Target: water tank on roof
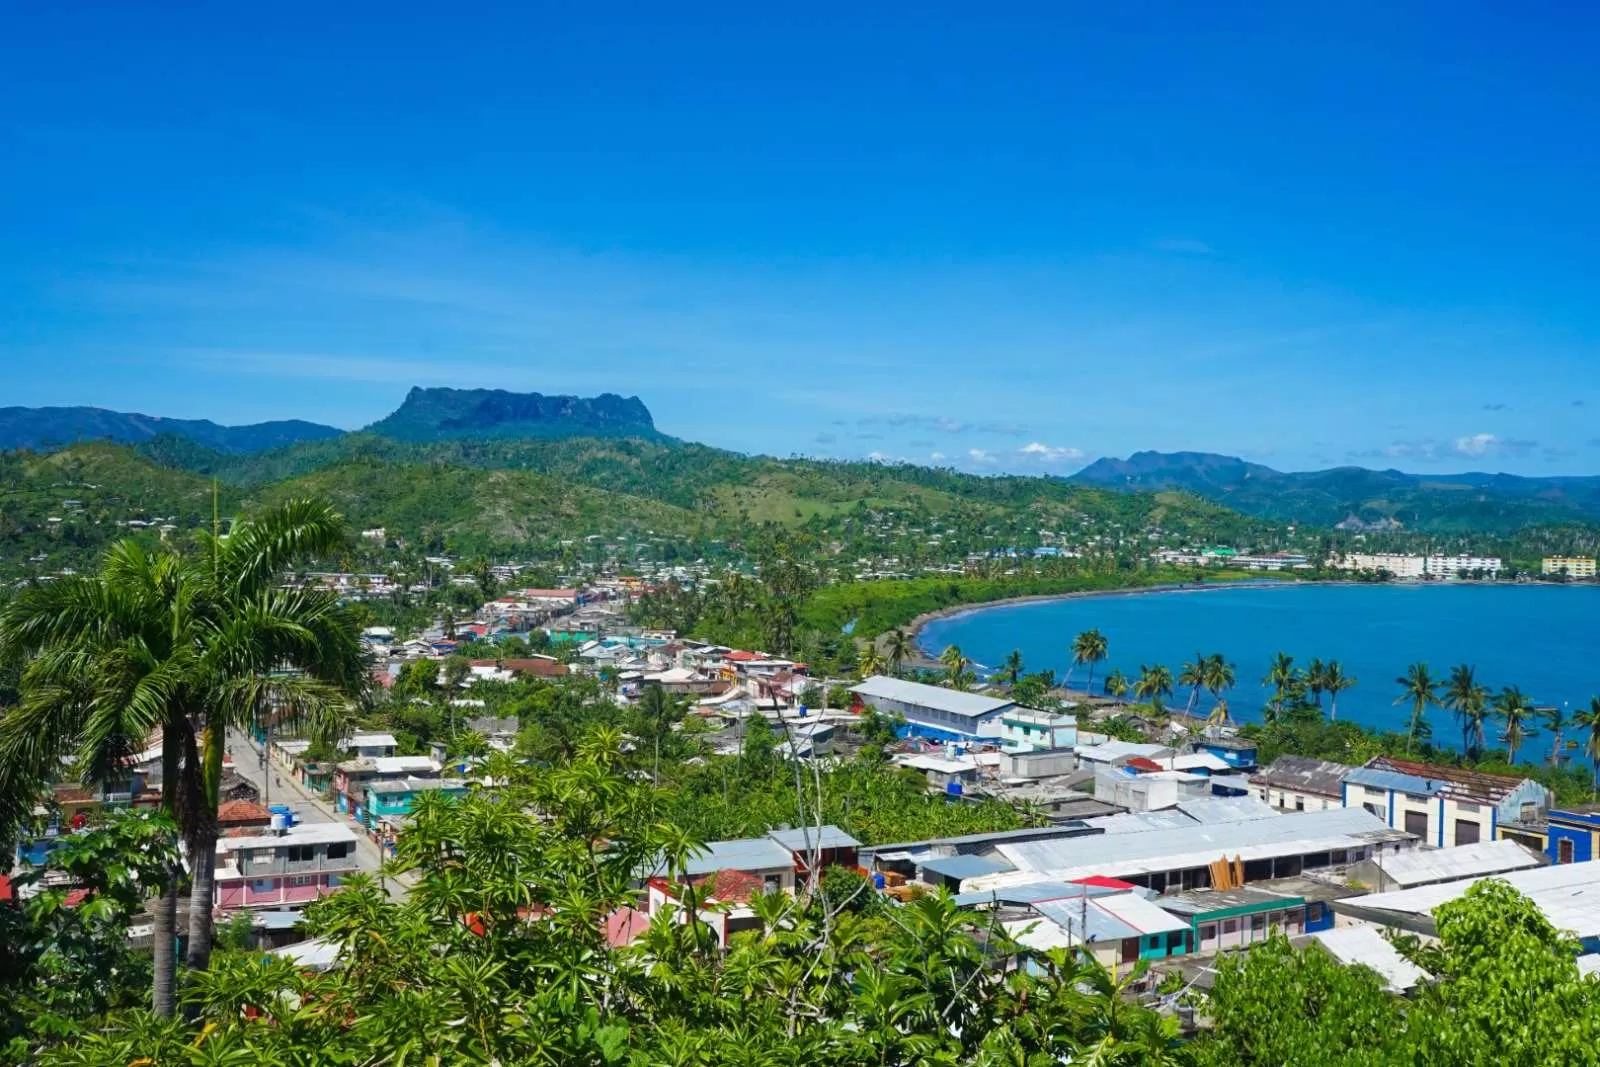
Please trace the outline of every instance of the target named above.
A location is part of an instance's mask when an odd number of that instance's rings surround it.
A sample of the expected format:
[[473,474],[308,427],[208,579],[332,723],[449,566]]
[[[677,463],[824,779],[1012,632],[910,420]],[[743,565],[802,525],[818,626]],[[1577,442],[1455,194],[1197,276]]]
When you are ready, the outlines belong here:
[[275,811],[271,813],[270,827],[273,832],[278,834],[282,834],[286,832],[290,825],[290,816],[288,812],[280,811]]
[[963,794],[963,787],[961,782],[957,780],[953,780],[948,783],[946,787],[947,795],[959,797]]

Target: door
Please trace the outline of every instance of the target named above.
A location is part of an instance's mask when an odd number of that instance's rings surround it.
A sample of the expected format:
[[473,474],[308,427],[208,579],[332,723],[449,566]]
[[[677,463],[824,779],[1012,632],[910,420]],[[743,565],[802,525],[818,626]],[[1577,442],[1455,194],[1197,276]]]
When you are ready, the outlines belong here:
[[1418,836],[1425,844],[1428,839],[1428,813],[1409,811],[1405,813],[1404,828],[1406,832]]
[[1454,842],[1457,846],[1476,843],[1480,841],[1480,825],[1477,821],[1458,819],[1455,824]]
[[1558,839],[1557,850],[1557,864],[1569,864],[1574,862],[1574,843],[1572,839],[1568,838]]

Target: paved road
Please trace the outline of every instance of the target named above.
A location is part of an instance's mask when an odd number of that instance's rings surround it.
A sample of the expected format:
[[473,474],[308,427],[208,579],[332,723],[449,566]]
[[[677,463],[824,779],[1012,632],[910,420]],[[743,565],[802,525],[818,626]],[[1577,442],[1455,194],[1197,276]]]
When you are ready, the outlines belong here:
[[261,765],[262,748],[244,731],[229,731],[229,744],[237,772],[258,787],[264,805],[287,804],[304,823],[340,823],[350,827],[357,837],[357,859],[363,871],[382,878],[389,896],[401,900],[414,879],[410,876],[382,875],[383,856],[380,849],[353,820],[337,811],[330,802],[306,789],[291,776],[286,776],[273,764]]

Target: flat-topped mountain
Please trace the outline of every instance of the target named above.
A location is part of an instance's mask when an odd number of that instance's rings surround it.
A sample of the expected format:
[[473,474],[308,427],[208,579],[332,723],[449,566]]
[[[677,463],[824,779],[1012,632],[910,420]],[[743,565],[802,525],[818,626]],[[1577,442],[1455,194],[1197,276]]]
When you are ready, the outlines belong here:
[[139,444],[161,435],[181,436],[218,452],[239,455],[340,436],[344,430],[300,420],[281,420],[241,426],[223,426],[207,420],[176,419],[83,406],[79,407],[0,407],[0,450],[25,448],[43,452],[81,441],[106,440],[126,444]]
[[398,410],[367,428],[369,432],[408,442],[425,442],[461,438],[659,437],[649,411],[639,398],[606,393],[590,398],[565,395],[548,396],[537,393],[515,393],[503,390],[413,387]]

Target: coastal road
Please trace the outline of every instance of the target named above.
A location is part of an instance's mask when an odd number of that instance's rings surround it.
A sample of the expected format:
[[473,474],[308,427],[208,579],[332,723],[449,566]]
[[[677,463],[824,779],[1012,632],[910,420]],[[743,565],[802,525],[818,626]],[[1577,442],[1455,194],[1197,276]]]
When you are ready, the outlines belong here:
[[357,836],[356,857],[362,871],[380,879],[391,899],[402,900],[413,879],[409,876],[382,875],[383,857],[380,849],[353,820],[339,812],[319,795],[312,793],[268,761],[263,768],[262,749],[245,731],[230,730],[228,736],[229,750],[234,758],[235,770],[259,789],[263,805],[287,804],[302,822],[309,824],[338,823],[348,826]]

